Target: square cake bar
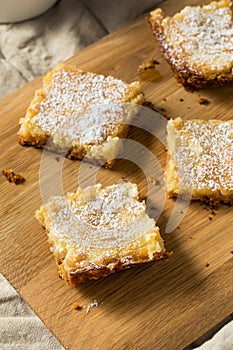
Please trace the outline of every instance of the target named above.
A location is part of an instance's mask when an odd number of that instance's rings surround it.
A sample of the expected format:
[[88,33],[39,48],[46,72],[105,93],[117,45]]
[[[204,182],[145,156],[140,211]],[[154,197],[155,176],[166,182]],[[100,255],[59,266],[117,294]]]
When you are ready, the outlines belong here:
[[67,66],[61,63],[59,64],[45,76],[42,89],[36,91],[35,95],[28,109],[25,117],[20,119],[19,143],[23,145],[30,145],[41,148],[45,147],[50,150],[60,153],[65,154],[70,158],[82,159],[84,158],[95,163],[111,167],[121,148],[120,138],[127,136],[129,129],[129,123],[135,114],[135,110],[131,104],[141,104],[143,101],[143,96],[139,82],[135,82],[128,84],[111,76],[98,75],[94,73],[86,72],[74,66]]
[[178,118],[173,120],[169,120],[167,126],[168,157],[165,175],[166,183],[166,188],[169,196],[176,196],[178,195],[189,196],[193,199],[199,200],[216,204],[220,201],[233,205],[233,120],[226,121],[214,120],[205,121],[203,120],[184,120]]
[[203,6],[187,6],[172,17],[165,17],[163,11],[159,9],[154,10],[150,15],[149,20],[153,33],[157,38],[163,51],[165,57],[172,69],[176,79],[188,89],[210,87],[216,87],[228,85],[233,85],[233,18],[230,0],[222,0],[220,1],[215,1]]
[[49,242],[57,264],[59,275],[71,285],[76,286],[88,280],[97,279],[127,268],[132,266],[157,260],[165,259],[170,255],[165,250],[162,238],[154,220],[147,215],[144,202],[138,200],[139,195],[137,186],[129,182],[123,182],[103,188],[99,184],[83,189],[79,188],[76,193],[69,193],[63,197],[53,197],[36,212],[36,217],[46,230]]

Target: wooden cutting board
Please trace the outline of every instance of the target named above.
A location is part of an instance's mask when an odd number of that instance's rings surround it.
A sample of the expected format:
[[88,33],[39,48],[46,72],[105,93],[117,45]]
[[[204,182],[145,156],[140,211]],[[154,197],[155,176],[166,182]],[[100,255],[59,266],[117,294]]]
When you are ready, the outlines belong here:
[[[41,203],[40,182],[39,173],[42,151],[31,148],[24,148],[17,144],[18,120],[23,116],[35,90],[42,84],[40,77],[11,95],[0,101],[1,169],[12,169],[26,177],[26,183],[17,186],[6,182],[4,177],[0,176],[1,248],[0,263],[1,271],[41,319],[67,349],[181,349],[189,344],[233,311],[233,226],[232,209],[222,204],[212,217],[208,208],[200,203],[191,203],[181,224],[171,233],[166,234],[165,228],[175,201],[168,199],[158,221],[168,250],[175,252],[168,262],[158,262],[135,268],[126,271],[95,282],[89,282],[75,289],[67,285],[58,278],[54,261],[49,249],[45,233],[34,218],[34,213]],[[158,110],[170,117],[231,119],[233,115],[233,88],[210,89],[189,93],[173,79],[170,69],[164,60],[146,21],[142,18],[107,37],[77,54],[68,62],[98,73],[111,74],[127,81],[140,80],[147,100],[151,101]],[[147,180],[142,171],[131,162],[124,159],[118,161],[112,170],[103,169],[98,172],[97,180],[106,185],[119,181],[123,177],[137,183],[143,195],[147,196]],[[166,151],[156,138],[140,130],[132,130],[130,137],[149,148],[164,167]],[[64,191],[75,190],[78,184],[77,173],[80,162],[65,160],[62,169]],[[138,75],[137,67],[151,56],[159,62],[154,72]],[[168,1],[162,4],[168,14],[172,14],[184,6],[184,1]],[[100,305],[86,313],[85,307],[80,311],[74,310],[72,306],[74,302],[82,306],[87,306],[96,299]],[[48,165],[46,169],[46,176],[56,178],[56,167]],[[83,183],[87,182],[92,170],[91,166],[82,179]],[[211,102],[207,105],[202,105],[198,102],[200,98],[205,98]],[[188,3],[198,4],[199,0]]]

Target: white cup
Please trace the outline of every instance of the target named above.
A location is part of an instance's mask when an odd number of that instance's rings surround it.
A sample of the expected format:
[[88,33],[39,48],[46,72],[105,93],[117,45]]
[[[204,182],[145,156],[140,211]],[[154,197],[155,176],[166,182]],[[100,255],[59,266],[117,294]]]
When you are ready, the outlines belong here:
[[6,23],[22,21],[28,19],[32,18],[41,14],[49,9],[57,0],[0,0],[0,23]]

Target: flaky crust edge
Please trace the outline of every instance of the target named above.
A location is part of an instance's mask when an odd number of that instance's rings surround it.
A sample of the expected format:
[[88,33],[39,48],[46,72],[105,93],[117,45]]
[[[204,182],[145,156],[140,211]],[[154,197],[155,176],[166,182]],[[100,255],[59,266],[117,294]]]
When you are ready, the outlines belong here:
[[188,64],[182,63],[176,58],[175,54],[172,49],[168,49],[166,39],[163,28],[161,24],[162,20],[165,18],[162,10],[158,9],[151,12],[147,20],[150,25],[153,34],[157,39],[160,45],[160,47],[166,60],[171,68],[174,76],[178,82],[182,84],[187,90],[193,90],[197,88],[218,87],[229,86],[233,85],[233,74],[225,74],[225,72],[219,73],[214,75],[210,78],[199,71],[191,71]]
[[76,287],[85,282],[89,280],[96,280],[129,268],[160,260],[166,261],[172,254],[172,252],[168,252],[164,251],[164,252],[154,254],[153,259],[145,258],[139,258],[136,260],[132,257],[125,257],[121,259],[117,259],[115,262],[105,265],[107,266],[101,265],[95,265],[91,264],[85,268],[72,272],[67,272],[64,268],[63,263],[57,265],[59,276],[72,286]]
[[[165,178],[165,185],[166,193],[168,198],[177,198],[178,196],[184,199],[185,200],[189,200],[190,198],[190,193],[181,193],[177,184],[179,183],[179,177],[177,174],[175,162],[174,157],[174,153],[170,151],[168,146],[166,157],[166,165],[164,170]],[[228,195],[223,195],[220,191],[216,191],[212,196],[205,195],[201,195],[203,194],[197,192],[195,195],[191,194],[191,200],[194,201],[195,200],[205,203],[211,207],[212,208],[218,208],[220,202],[228,205],[233,207],[233,194]],[[168,190],[168,178],[172,178],[171,177],[173,178],[172,190]],[[170,169],[169,164],[171,160],[175,166],[173,173]],[[176,118],[177,122],[182,123],[182,119],[180,118]],[[168,134],[168,130],[167,128],[167,132]]]

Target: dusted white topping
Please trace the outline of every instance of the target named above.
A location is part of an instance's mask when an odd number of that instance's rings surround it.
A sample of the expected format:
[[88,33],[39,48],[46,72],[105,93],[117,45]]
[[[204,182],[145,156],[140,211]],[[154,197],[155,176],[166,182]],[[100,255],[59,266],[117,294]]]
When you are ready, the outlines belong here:
[[[211,72],[226,70],[231,72],[233,65],[233,31],[232,12],[230,6],[230,1],[223,0],[219,2],[214,2],[204,6],[188,6],[171,18],[170,17],[163,19],[162,24],[166,40],[166,49],[171,52],[171,58],[175,64],[182,68],[183,64],[188,65],[190,69],[196,69],[211,73]],[[172,53],[174,50],[176,58]]]
[[106,77],[92,73],[87,73],[80,70],[74,71],[66,69],[54,72],[51,82],[43,87],[46,96],[40,103],[39,110],[37,105],[33,107],[37,113],[33,118],[32,122],[41,127],[43,131],[50,135],[55,135],[60,138],[64,137],[81,144],[85,144],[97,142],[105,140],[110,133],[114,133],[115,127],[127,118],[127,107],[122,104],[130,90],[129,85],[118,79],[108,76]]
[[[156,227],[154,220],[149,218],[145,210],[145,203],[137,201],[138,195],[137,186],[130,183],[123,183],[112,185],[102,189],[100,185],[89,187],[83,190],[78,189],[77,193],[68,194],[67,197],[53,197],[48,204],[42,206],[46,211],[49,221],[49,227],[47,227],[51,235],[60,241],[66,242],[78,248],[81,246],[83,249],[96,248],[124,248],[135,243],[140,237]],[[161,250],[160,242],[162,241],[158,232],[158,244],[156,247],[157,251]],[[152,237],[149,235],[148,243]]]
[[84,282],[88,279],[96,279],[129,267],[133,265],[166,258],[170,254],[166,253],[162,239],[155,221],[146,214],[145,203],[138,201],[138,193],[137,186],[129,182],[125,182],[103,188],[100,184],[88,187],[84,189],[78,188],[77,193],[69,193],[63,197],[52,197],[47,204],[42,205],[36,213],[36,218],[46,229],[50,246],[56,260],[60,276],[74,285]]
[[224,194],[224,191],[233,191],[233,121],[228,121],[222,122],[218,121],[186,120],[182,121],[179,118],[174,121],[169,121],[170,124],[174,123],[175,127],[174,134],[175,138],[174,159],[179,180],[180,186],[185,189],[202,190],[220,191]]

